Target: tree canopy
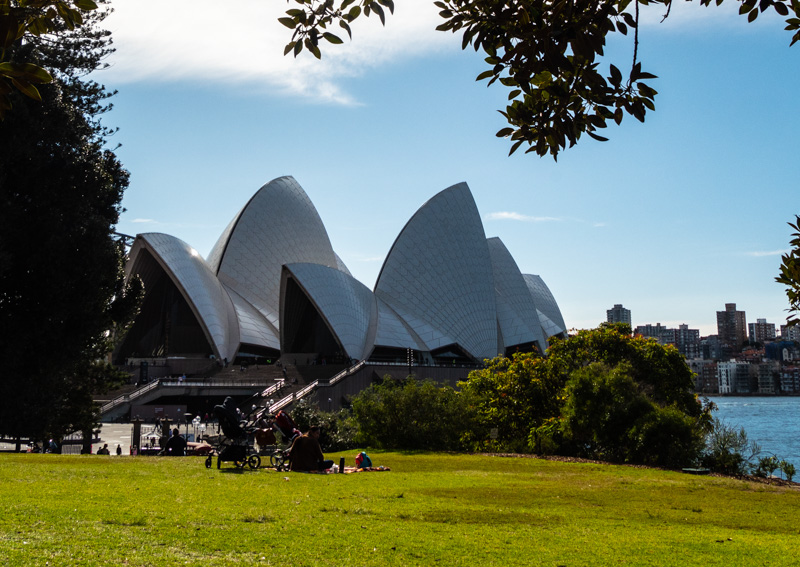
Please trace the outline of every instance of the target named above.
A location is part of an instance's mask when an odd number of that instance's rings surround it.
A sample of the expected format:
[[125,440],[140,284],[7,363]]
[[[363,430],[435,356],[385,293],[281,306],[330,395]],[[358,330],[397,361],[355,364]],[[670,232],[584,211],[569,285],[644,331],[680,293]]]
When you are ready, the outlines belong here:
[[411,378],[399,381],[387,378],[354,396],[351,415],[358,432],[356,442],[391,449],[456,450],[553,454],[677,468],[699,463],[706,436],[711,430],[713,404],[703,405],[693,393],[693,375],[675,347],[659,345],[655,340],[631,336],[629,325],[603,325],[597,329],[583,331],[551,345],[546,358],[533,353],[516,353],[510,358],[500,356],[486,361],[483,368],[472,371],[456,390]]
[[[496,134],[511,141],[510,154],[526,144],[526,151],[542,156],[549,154],[555,159],[564,148],[574,146],[584,133],[600,142],[608,139],[597,133],[611,122],[620,124],[626,114],[644,123],[647,111],[655,110],[654,100],[657,91],[643,81],[657,78],[643,69],[638,57],[640,9],[649,7],[663,11],[666,19],[673,0],[435,0],[444,21],[437,30],[462,34],[462,47],[484,52],[487,69],[476,78],[508,88],[508,105],[499,111],[509,124]],[[294,4],[279,21],[294,32],[284,51],[296,56],[305,49],[320,59],[322,43],[342,44],[337,26],[352,38],[352,23],[360,17],[376,15],[383,22],[395,6],[393,0],[293,0]],[[800,0],[739,0],[739,13],[752,23],[762,13],[771,9],[786,19],[786,30],[792,32],[791,46],[800,39]],[[614,33],[631,36],[631,57],[625,61],[610,61],[607,70],[600,66],[608,36]],[[723,0],[699,0],[701,5],[721,5]]]
[[[685,466],[698,458],[710,421],[709,408],[704,408],[693,393],[692,374],[677,349],[660,345],[654,340],[631,336],[628,325],[604,325],[592,330],[583,330],[565,340],[557,340],[549,347],[547,359],[531,354],[516,354],[510,359],[499,357],[487,362],[486,368],[471,372],[468,380],[459,385],[476,413],[477,434],[471,438],[475,450],[505,450],[579,456],[619,462],[633,462],[671,466]],[[497,429],[492,439],[480,435],[491,428]]]
[[120,203],[129,178],[115,154],[105,147],[107,131],[99,124],[108,94],[100,85],[83,79],[81,75],[97,67],[108,46],[108,36],[90,24],[44,42],[17,40],[9,54],[12,60],[38,66],[49,65],[56,80],[40,86],[41,101],[14,90],[5,93],[14,108],[0,124],[0,326],[0,355],[4,365],[0,378],[0,434],[38,438],[57,437],[68,431],[91,429],[97,418],[92,395],[117,375],[102,359],[110,349],[110,330],[127,323],[136,308],[140,289],[125,285],[123,270],[124,248],[111,235],[121,210]]
[[[69,35],[63,35],[65,30],[74,31],[84,24],[84,12],[96,10],[99,6],[92,0],[0,0],[0,120],[12,106],[10,94],[15,90],[41,102],[41,96],[36,85],[49,83],[53,78],[51,72],[47,70],[48,65],[18,57],[20,46],[43,41],[54,42]],[[77,53],[73,52],[71,56],[74,64]]]

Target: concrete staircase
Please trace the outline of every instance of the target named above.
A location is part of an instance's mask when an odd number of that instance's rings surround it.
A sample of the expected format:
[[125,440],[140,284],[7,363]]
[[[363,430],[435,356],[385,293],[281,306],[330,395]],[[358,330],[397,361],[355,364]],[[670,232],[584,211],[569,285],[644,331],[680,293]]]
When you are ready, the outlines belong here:
[[[317,383],[328,383],[332,376],[344,369],[345,365],[310,365],[296,366],[291,364],[286,366],[274,365],[230,365],[226,368],[221,368],[202,377],[162,378],[139,387],[128,386],[96,400],[101,403],[101,422],[112,422],[123,418],[130,412],[133,405],[144,405],[153,403],[163,396],[222,396],[231,395],[235,397],[259,395],[256,400],[249,400],[248,404],[274,412],[311,393]],[[248,412],[250,407],[241,409]]]

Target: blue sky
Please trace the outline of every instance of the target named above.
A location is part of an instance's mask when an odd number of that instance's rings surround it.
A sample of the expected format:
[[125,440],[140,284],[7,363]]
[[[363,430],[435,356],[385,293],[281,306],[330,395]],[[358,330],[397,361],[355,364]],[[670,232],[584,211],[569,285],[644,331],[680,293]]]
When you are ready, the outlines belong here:
[[[439,20],[430,0],[398,0],[396,13],[382,29],[377,21],[356,22],[353,41],[324,51],[321,63],[310,56],[282,57],[291,32],[276,22],[288,4],[275,0],[241,0],[224,4],[202,0],[112,0],[116,12],[108,21],[118,51],[97,79],[119,92],[105,123],[121,128],[113,140],[131,177],[118,230],[125,233],[164,232],[180,237],[205,256],[229,221],[259,187],[276,177],[293,174],[315,204],[335,248],[355,277],[372,288],[385,255],[407,220],[431,196],[456,182],[467,181],[483,218],[487,236],[500,236],[523,272],[541,275],[559,302],[568,327],[595,327],[616,302],[632,310],[633,323],[688,324],[705,334],[716,333],[715,312],[731,301],[747,312],[748,323],[760,318],[779,324],[785,320],[786,295],[774,279],[791,233],[786,223],[800,213],[797,94],[800,90],[800,44],[789,49],[790,36],[776,15],[748,25],[733,7],[707,8],[680,2],[664,24],[661,7],[643,9],[639,55],[645,69],[657,75],[656,111],[642,124],[627,116],[621,127],[607,128],[608,143],[585,139],[554,161],[520,153],[508,157],[509,142],[493,135],[506,124],[496,110],[505,106],[506,90],[473,81],[484,68],[481,56],[460,50],[460,37],[433,31]],[[632,40],[616,34],[606,53],[623,69],[632,57]]]

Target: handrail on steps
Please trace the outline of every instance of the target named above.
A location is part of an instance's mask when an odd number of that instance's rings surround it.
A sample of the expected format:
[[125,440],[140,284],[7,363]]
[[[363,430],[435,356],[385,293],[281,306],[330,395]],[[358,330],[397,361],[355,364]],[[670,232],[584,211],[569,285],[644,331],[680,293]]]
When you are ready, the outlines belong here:
[[[311,394],[319,385],[319,380],[315,380],[305,387],[279,400],[271,405],[267,405],[268,412],[272,414],[285,408],[294,402],[298,401]],[[366,365],[366,361],[362,360],[356,364],[339,372],[326,383],[331,385],[336,383],[348,376],[353,374],[358,371]]]

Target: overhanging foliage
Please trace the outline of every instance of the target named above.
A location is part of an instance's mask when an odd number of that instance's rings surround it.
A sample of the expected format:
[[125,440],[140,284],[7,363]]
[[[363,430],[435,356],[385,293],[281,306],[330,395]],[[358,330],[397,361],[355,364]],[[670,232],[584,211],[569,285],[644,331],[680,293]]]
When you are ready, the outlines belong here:
[[[477,80],[487,80],[489,85],[497,82],[508,89],[508,105],[499,111],[509,124],[496,135],[511,140],[510,154],[527,144],[527,151],[542,156],[550,154],[555,160],[562,149],[574,146],[584,133],[600,142],[608,139],[598,133],[611,122],[620,124],[626,114],[644,122],[647,111],[655,110],[654,99],[657,91],[643,81],[657,78],[643,69],[638,57],[640,8],[650,6],[669,14],[673,0],[436,0],[443,22],[437,29],[462,34],[462,49],[470,47],[485,54],[486,70],[478,75]],[[283,53],[298,55],[305,49],[320,59],[322,41],[341,45],[342,39],[333,32],[338,25],[352,39],[352,24],[359,16],[377,15],[384,24],[387,12],[394,13],[393,0],[293,0],[297,6],[289,9],[279,21],[294,32]],[[800,0],[739,0],[741,13],[751,22],[770,8],[786,20],[786,30],[792,32],[791,45],[800,40]],[[607,72],[601,65],[607,37],[614,33],[632,36],[631,57],[626,61],[609,62]],[[702,6],[721,5],[723,0],[699,0]]]

